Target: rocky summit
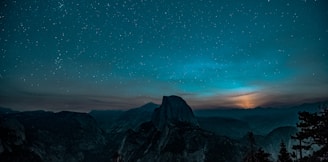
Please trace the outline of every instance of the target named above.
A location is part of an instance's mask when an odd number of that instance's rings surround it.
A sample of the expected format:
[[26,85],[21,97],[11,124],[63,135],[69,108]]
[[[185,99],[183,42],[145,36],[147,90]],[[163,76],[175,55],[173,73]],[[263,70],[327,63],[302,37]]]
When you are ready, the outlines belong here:
[[188,105],[181,97],[177,96],[164,96],[162,102],[161,106],[155,110],[152,116],[152,121],[154,125],[155,125],[157,129],[162,130],[166,127],[170,125],[173,125],[179,122],[187,123],[193,125],[193,126],[197,126],[199,125],[197,120],[194,115],[191,108]]

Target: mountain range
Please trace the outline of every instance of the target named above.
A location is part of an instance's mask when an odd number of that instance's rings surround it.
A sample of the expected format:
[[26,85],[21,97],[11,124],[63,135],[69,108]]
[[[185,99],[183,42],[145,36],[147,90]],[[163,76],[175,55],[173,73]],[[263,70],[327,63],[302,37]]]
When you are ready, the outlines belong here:
[[297,112],[302,111],[316,112],[320,103],[306,104],[288,108],[257,108],[248,110],[240,109],[210,109],[193,111],[189,105],[179,96],[164,96],[161,105],[150,103],[143,106],[125,111],[103,110],[94,110],[89,113],[66,112],[66,111],[57,113],[44,111],[19,112],[4,108],[0,108],[0,161],[121,161],[227,161],[241,161],[243,157],[248,151],[249,145],[246,134],[251,131],[255,134],[256,147],[261,147],[272,155],[272,160],[277,159],[280,141],[285,142],[289,152],[295,141],[289,137],[297,132],[296,125],[298,118]]

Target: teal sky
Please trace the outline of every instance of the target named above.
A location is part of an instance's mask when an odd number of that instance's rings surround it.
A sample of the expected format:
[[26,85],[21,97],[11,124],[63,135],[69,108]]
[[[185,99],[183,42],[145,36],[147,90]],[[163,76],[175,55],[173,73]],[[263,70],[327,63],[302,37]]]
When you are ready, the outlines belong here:
[[230,107],[282,106],[328,99],[328,3],[324,0],[254,0],[250,1],[240,0],[223,0],[219,1],[209,0],[182,1],[170,0],[108,0],[19,0],[15,1],[3,0],[0,5],[0,106],[23,110],[37,109],[86,111],[92,109],[124,109],[138,106],[151,101],[159,103],[163,95],[179,95],[187,100],[193,108]]

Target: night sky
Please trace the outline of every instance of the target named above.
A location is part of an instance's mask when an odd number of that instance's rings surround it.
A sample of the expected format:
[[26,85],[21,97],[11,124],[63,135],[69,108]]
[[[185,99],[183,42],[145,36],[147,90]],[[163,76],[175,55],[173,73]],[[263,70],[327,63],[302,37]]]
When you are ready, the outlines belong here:
[[139,106],[151,101],[159,104],[163,95],[180,95],[194,108],[229,107],[250,108],[260,106],[282,106],[328,99],[328,1],[324,0],[184,0],[58,0],[2,0],[0,11],[0,106],[23,110],[30,110],[34,109],[87,111],[91,109],[125,109]]

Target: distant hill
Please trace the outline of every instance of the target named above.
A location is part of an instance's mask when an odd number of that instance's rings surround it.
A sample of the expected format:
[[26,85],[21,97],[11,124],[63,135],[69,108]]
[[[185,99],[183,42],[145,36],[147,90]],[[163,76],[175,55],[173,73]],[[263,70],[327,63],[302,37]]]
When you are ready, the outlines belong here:
[[95,118],[97,122],[102,129],[106,131],[110,128],[112,127],[112,126],[115,122],[124,112],[125,111],[113,110],[93,110],[89,112],[90,115]]
[[[317,102],[319,103],[304,104],[287,108],[261,108],[261,107],[253,109],[213,109],[195,110],[194,113],[199,123],[202,128],[220,135],[222,135],[234,138],[242,138],[249,130],[260,135],[266,135],[274,129],[279,127],[290,126],[295,126],[298,121],[298,112],[302,111],[315,112],[319,110],[318,106],[324,102]],[[159,105],[149,103],[140,107],[131,109],[127,111],[117,111],[109,110],[91,111],[90,114],[96,119],[103,129],[112,133],[113,129],[117,132],[123,132],[130,128],[135,130],[142,123],[151,120],[151,114]]]
[[299,142],[292,139],[291,140],[291,136],[294,136],[298,131],[296,127],[290,126],[285,126],[283,127],[279,127],[273,130],[261,139],[262,138],[258,139],[258,145],[271,154],[272,157],[276,160],[278,157],[279,152],[280,148],[280,143],[283,141],[285,144],[287,149],[290,153],[294,150],[292,150],[292,146]]
[[251,131],[249,124],[247,122],[240,120],[231,118],[219,117],[197,117],[197,119],[200,125],[200,127],[206,130],[211,131],[217,134],[218,135],[225,136],[236,139],[242,138],[247,132]]
[[0,114],[4,114],[15,113],[19,111],[15,111],[9,108],[6,108],[0,107]]
[[311,112],[315,112],[319,111],[319,106],[325,102],[318,102],[316,103],[304,104],[287,108],[266,108],[244,109],[214,109],[194,110],[196,116],[204,118],[207,117],[213,117],[230,118],[242,121],[248,123],[250,130],[257,134],[265,135],[274,129],[279,127],[288,126],[295,126],[298,121],[298,112],[303,111]]
[[95,110],[90,112],[89,114],[94,117],[101,126],[102,128],[108,132],[112,132],[114,130],[117,132],[123,132],[129,129],[136,129],[141,123],[152,120],[151,119],[151,114],[153,113],[154,109],[159,107],[159,105],[153,103],[149,103],[137,108],[133,108],[126,111],[101,110]]

